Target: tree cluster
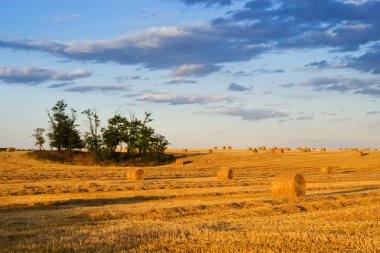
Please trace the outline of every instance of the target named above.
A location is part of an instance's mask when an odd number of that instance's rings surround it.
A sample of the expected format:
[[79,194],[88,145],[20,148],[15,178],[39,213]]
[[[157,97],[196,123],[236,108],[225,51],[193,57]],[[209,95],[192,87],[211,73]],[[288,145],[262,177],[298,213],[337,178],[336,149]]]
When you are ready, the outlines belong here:
[[[117,161],[138,158],[160,161],[164,158],[164,152],[169,144],[165,137],[156,133],[154,129],[147,124],[153,121],[151,114],[146,112],[144,119],[141,120],[132,115],[128,118],[118,114],[107,120],[107,126],[102,128],[100,124],[101,122],[96,110],[92,109],[88,109],[82,112],[86,119],[86,124],[87,130],[82,137],[78,129],[76,112],[73,108],[67,114],[67,104],[61,99],[47,112],[49,120],[49,130],[47,134],[51,148],[60,151],[68,151],[85,148],[89,151],[94,153],[96,159],[100,161],[109,160]],[[43,136],[44,128],[36,128],[32,136],[36,138],[36,144],[41,150],[45,141]]]

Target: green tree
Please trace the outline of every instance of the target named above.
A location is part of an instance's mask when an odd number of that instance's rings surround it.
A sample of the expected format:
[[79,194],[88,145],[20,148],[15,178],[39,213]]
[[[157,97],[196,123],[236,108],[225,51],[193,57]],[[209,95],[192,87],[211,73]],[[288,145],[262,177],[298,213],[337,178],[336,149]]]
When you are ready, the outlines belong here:
[[164,157],[164,152],[169,144],[165,137],[155,133],[154,129],[147,125],[152,122],[151,113],[146,112],[143,120],[139,119],[132,114],[130,114],[130,120],[118,114],[109,119],[107,127],[102,129],[103,142],[108,153],[115,154],[117,146],[122,147],[124,143],[128,149],[128,158],[133,158],[138,157],[152,159],[160,159]]
[[102,140],[100,132],[100,120],[95,109],[88,109],[82,112],[86,117],[86,123],[89,130],[88,132],[85,132],[84,137],[84,144],[87,149],[94,152],[97,158],[99,158],[101,152]]
[[150,136],[149,142],[149,146],[147,154],[148,158],[155,159],[159,161],[160,161],[164,158],[165,152],[169,144],[169,143],[165,138],[164,136],[157,134],[153,134],[155,135]]
[[45,129],[43,128],[38,128],[34,129],[34,132],[32,136],[33,137],[36,139],[35,146],[39,146],[39,150],[44,150],[43,145],[46,142],[44,137],[43,136],[44,131],[45,133]]
[[117,146],[122,144],[125,133],[125,124],[127,120],[126,119],[120,115],[114,115],[114,117],[113,117],[108,120],[108,124],[106,128],[102,128],[102,132],[103,142],[107,151],[111,153],[115,153]]
[[76,123],[76,111],[73,109],[70,110],[71,114],[67,116],[66,111],[67,105],[63,100],[59,100],[52,108],[50,113],[49,109],[47,113],[48,114],[50,126],[50,131],[47,135],[50,141],[50,146],[56,148],[60,151],[61,150],[71,150],[75,148],[82,148],[83,146],[79,131],[76,129],[78,125]]

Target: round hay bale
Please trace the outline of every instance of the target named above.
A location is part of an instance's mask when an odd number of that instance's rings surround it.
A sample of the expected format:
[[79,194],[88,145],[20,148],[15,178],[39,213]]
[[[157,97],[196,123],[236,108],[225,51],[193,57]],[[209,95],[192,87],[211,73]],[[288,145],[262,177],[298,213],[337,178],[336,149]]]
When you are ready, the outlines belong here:
[[282,148],[278,148],[277,150],[276,148],[276,153],[284,153],[284,149]]
[[358,151],[357,155],[358,153],[358,156],[364,156],[366,154],[362,151]]
[[266,147],[265,146],[261,146],[257,149],[262,150],[266,150]]
[[213,154],[213,150],[212,149],[208,149],[207,152],[211,154],[212,152]]
[[326,152],[326,148],[321,148],[320,151],[325,152]]
[[142,169],[131,169],[127,171],[127,179],[130,180],[144,180],[144,170]]
[[183,149],[183,152],[186,153],[188,152],[188,149]]
[[185,163],[184,159],[176,159],[176,165],[184,165]]
[[325,167],[321,167],[320,172],[323,174],[327,174],[331,173],[332,167],[331,166],[327,166]]
[[214,146],[213,149],[216,150],[219,148],[216,146]]
[[252,153],[258,153],[258,150],[255,148],[253,148],[252,151]]
[[15,150],[15,148],[11,147],[9,147],[5,150],[8,152],[14,152]]
[[266,153],[268,153],[272,154],[276,152],[276,149],[275,148],[271,148],[267,150]]
[[285,151],[291,151],[291,148],[287,147],[286,146]]
[[273,179],[272,184],[272,195],[276,197],[295,197],[304,196],[306,193],[306,182],[304,178],[301,174],[289,174],[287,175],[277,176]]
[[310,152],[312,150],[309,148],[305,148],[301,151],[306,152]]
[[227,149],[231,150],[233,148],[230,146],[228,146]]
[[248,151],[252,151],[252,148],[250,147],[247,148]]
[[218,171],[217,176],[219,180],[228,180],[233,179],[233,170],[228,168],[223,168]]
[[222,146],[222,150],[225,150],[226,148],[226,146]]

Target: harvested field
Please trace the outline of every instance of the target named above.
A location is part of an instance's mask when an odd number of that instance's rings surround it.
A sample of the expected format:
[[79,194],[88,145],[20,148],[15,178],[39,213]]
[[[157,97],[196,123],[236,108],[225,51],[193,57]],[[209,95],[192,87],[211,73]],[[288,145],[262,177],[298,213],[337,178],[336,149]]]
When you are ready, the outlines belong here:
[[[0,153],[0,241],[3,252],[142,252],[284,252],[380,252],[380,152],[370,151],[364,156],[358,156],[357,151],[323,151],[268,153],[261,149],[255,154],[246,149],[218,150],[208,153],[208,149],[187,149],[186,153],[181,149],[167,151],[182,157],[187,162],[180,165],[173,164],[157,167],[143,167],[145,180],[127,180],[128,167],[76,166],[51,163],[34,160],[22,152]],[[295,198],[272,198],[271,185],[275,176],[300,173],[306,180],[306,195]],[[233,180],[218,180],[216,173],[223,167],[233,169]],[[333,174],[321,174],[321,167],[334,167]]]

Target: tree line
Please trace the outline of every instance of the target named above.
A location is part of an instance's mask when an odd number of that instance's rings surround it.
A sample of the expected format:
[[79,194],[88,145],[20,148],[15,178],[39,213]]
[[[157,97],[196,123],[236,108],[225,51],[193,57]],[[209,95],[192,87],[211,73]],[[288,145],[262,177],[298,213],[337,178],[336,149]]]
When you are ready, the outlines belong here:
[[[59,100],[47,113],[49,127],[46,136],[48,138],[50,147],[58,151],[70,151],[84,148],[93,153],[97,160],[114,160],[140,158],[151,160],[162,160],[164,157],[164,153],[169,144],[165,137],[156,133],[149,123],[153,121],[151,113],[145,112],[145,118],[139,119],[132,114],[129,118],[116,113],[113,117],[108,119],[106,127],[101,127],[101,121],[95,109],[88,109],[81,112],[85,117],[85,121],[87,130],[82,136],[78,129],[79,125],[77,122],[77,110],[71,109],[67,113],[67,105],[63,100]],[[36,147],[37,145],[41,151],[46,141],[44,136],[45,128],[35,128],[32,136],[36,139]],[[118,152],[118,149],[123,149],[127,152]]]

